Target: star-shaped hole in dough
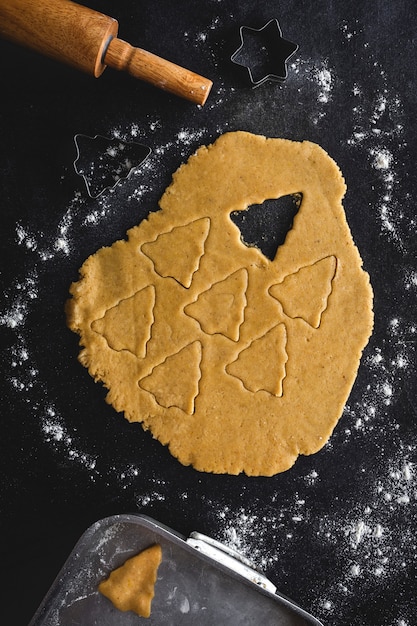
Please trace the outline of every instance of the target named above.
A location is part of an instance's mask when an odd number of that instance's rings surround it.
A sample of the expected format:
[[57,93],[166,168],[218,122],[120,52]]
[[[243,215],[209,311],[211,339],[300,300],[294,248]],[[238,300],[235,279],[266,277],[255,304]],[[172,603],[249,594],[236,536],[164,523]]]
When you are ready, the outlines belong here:
[[247,68],[251,82],[254,86],[258,86],[269,80],[273,80],[283,82],[287,77],[287,68],[286,61],[298,50],[298,45],[284,39],[277,19],[272,19],[260,29],[256,29],[246,26],[242,26],[240,30],[241,45],[231,57],[232,62],[236,64]]

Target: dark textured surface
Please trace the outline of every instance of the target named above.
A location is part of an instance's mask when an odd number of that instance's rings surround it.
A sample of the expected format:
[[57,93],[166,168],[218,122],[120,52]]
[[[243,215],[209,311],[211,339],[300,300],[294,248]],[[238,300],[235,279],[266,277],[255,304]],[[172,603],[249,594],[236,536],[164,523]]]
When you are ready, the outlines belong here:
[[[0,454],[1,568],[7,579],[2,586],[1,623],[27,624],[79,536],[94,521],[109,514],[140,511],[186,534],[195,529],[235,545],[262,566],[278,588],[330,626],[410,626],[416,623],[416,384],[415,350],[416,334],[417,250],[415,196],[416,127],[415,8],[413,0],[380,0],[370,3],[311,2],[259,3],[208,0],[204,3],[127,1],[123,3],[91,1],[89,5],[120,20],[120,37],[214,79],[213,91],[202,109],[109,69],[98,81],[5,42],[0,42],[3,63],[0,114],[1,263],[2,423]],[[130,425],[104,402],[105,392],[77,361],[77,338],[65,327],[64,306],[70,284],[88,255],[120,238],[153,209],[176,169],[200,144],[211,142],[222,132],[240,129],[271,136],[319,142],[340,165],[349,187],[344,204],[349,223],[375,291],[375,327],[346,410],[330,442],[318,455],[300,458],[290,471],[270,479],[206,475],[182,466],[138,425]],[[145,144],[154,151],[145,164],[111,193],[91,200],[72,166],[76,154],[73,136],[78,133],[116,137]],[[245,71],[229,62],[239,43],[239,25],[259,28],[276,16],[285,37],[301,46],[290,62],[287,82],[250,89]]]

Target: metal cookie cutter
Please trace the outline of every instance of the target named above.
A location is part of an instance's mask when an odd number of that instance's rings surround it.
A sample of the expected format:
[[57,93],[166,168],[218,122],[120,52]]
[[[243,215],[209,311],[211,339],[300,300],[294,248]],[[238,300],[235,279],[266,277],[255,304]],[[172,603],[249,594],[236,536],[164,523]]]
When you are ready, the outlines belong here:
[[77,151],[77,156],[73,164],[76,173],[82,177],[86,185],[88,195],[92,198],[96,198],[107,189],[112,189],[122,180],[129,178],[133,170],[143,163],[151,152],[151,148],[135,142],[126,142],[117,138],[111,139],[98,135],[92,137],[78,133],[74,138]]
[[298,49],[298,45],[283,38],[278,20],[273,18],[260,29],[256,29],[245,26],[240,27],[241,46],[231,55],[231,61],[236,64],[247,68],[252,85],[256,87],[269,80],[283,82],[287,77],[287,69],[286,62]]

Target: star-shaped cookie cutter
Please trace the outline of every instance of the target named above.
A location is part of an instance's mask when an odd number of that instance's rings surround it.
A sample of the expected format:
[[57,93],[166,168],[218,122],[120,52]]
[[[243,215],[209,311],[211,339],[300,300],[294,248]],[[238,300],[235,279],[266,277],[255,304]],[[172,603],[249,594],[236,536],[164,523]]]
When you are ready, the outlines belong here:
[[245,26],[240,26],[240,34],[241,44],[231,57],[231,61],[236,64],[247,68],[252,86],[257,87],[269,80],[283,82],[288,76],[286,61],[299,49],[298,45],[283,38],[281,29],[277,19],[273,18],[261,28],[257,29]]
[[73,164],[76,173],[84,179],[88,195],[94,199],[100,196],[104,191],[115,188],[121,181],[129,178],[132,172],[144,162],[152,151],[148,146],[134,142],[127,142],[117,138],[111,139],[101,135],[90,136],[82,134],[76,134],[74,138],[77,154]]

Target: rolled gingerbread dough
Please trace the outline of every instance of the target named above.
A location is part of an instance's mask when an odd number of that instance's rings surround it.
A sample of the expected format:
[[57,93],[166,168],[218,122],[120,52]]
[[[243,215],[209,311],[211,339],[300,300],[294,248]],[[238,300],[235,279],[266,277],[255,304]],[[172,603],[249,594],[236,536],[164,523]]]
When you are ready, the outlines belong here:
[[[326,152],[316,144],[257,136],[246,132],[232,132],[219,137],[213,145],[201,147],[174,175],[160,202],[160,209],[127,233],[128,241],[119,241],[89,257],[80,270],[80,279],[70,287],[72,297],[67,304],[68,326],[80,335],[80,362],[108,388],[107,400],[131,422],[141,422],[182,463],[206,472],[269,476],[289,469],[300,454],[308,455],[319,451],[329,438],[342,413],[356,376],[362,352],[373,329],[372,289],[348,226],[341,201],[346,189],[340,170]],[[229,214],[280,196],[301,193],[303,199],[292,228],[271,262],[258,248],[245,245]]]

